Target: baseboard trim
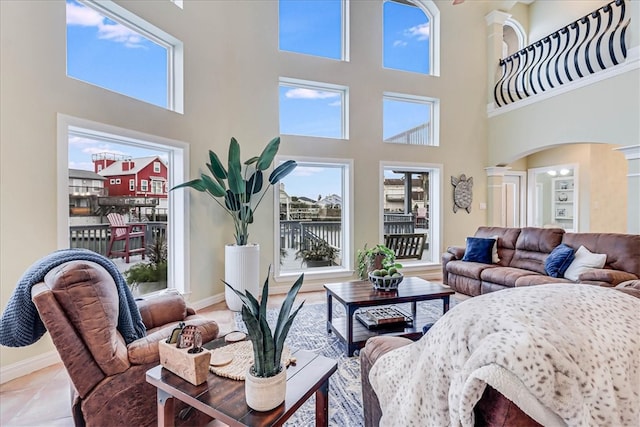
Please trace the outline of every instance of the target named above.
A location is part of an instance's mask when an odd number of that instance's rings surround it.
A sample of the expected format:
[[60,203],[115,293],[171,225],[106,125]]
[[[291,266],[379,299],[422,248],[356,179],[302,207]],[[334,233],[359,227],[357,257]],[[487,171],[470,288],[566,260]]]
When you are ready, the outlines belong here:
[[210,306],[225,301],[225,297],[224,293],[219,293],[221,294],[216,294],[210,297],[205,298],[201,300],[187,303],[188,305],[196,310],[196,311]]
[[59,355],[55,350],[47,352],[0,368],[0,384],[3,384],[14,379],[30,374],[36,371],[61,362]]

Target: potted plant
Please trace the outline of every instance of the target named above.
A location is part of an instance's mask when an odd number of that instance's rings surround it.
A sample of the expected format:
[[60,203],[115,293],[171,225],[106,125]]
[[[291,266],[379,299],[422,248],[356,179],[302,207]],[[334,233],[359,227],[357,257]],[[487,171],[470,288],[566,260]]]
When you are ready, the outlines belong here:
[[[232,283],[240,290],[251,289],[257,294],[259,279],[259,245],[248,243],[249,225],[253,223],[255,212],[269,188],[277,183],[294,170],[297,165],[295,161],[289,160],[276,167],[265,182],[264,173],[270,167],[279,149],[280,138],[276,137],[269,142],[259,156],[255,156],[241,163],[240,158],[240,146],[237,140],[232,137],[229,145],[227,167],[225,167],[216,153],[209,149],[209,161],[206,165],[210,174],[202,172],[198,178],[176,186],[171,190],[186,187],[209,194],[214,200],[233,219],[235,244],[225,246],[225,281]],[[241,307],[241,300],[226,288],[225,295],[227,304],[231,310],[239,311]]]
[[365,244],[364,248],[357,251],[357,274],[361,280],[367,280],[369,272],[376,270],[388,270],[392,267],[396,269],[402,268],[402,264],[396,262],[395,252],[381,243],[371,248],[367,249],[367,245]]
[[124,276],[132,291],[137,292],[141,284],[144,284],[144,288],[140,294],[166,288],[167,276],[167,246],[165,236],[157,235],[154,239],[153,243],[147,247],[148,262],[139,263],[134,265],[123,273]]
[[224,281],[227,288],[238,296],[242,302],[242,317],[246,327],[253,346],[254,363],[247,372],[245,382],[245,390],[247,405],[253,409],[260,411],[268,411],[278,406],[285,400],[286,388],[286,370],[281,360],[285,340],[295,318],[304,304],[304,300],[292,314],[293,303],[303,282],[304,274],[300,275],[287,294],[281,307],[273,332],[267,321],[268,282],[270,273],[270,267],[262,289],[262,297],[260,303],[249,291],[241,292],[230,284]]
[[316,267],[331,266],[339,252],[339,249],[329,244],[326,240],[320,239],[315,239],[313,240],[309,239],[304,247],[296,252],[296,259],[300,259],[309,267]]

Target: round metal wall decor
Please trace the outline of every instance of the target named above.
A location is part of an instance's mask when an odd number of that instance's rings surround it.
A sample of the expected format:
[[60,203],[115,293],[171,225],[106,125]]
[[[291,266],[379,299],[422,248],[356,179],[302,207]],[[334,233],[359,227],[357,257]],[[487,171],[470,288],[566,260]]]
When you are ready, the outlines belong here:
[[473,179],[472,177],[467,178],[465,174],[461,174],[459,178],[451,175],[451,182],[454,187],[453,194],[453,212],[456,213],[458,209],[465,209],[469,213],[471,212]]

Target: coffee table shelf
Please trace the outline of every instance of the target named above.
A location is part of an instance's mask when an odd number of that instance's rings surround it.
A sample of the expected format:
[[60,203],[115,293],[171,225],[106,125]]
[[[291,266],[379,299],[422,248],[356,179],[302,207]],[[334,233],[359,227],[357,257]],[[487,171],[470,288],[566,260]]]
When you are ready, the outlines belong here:
[[[362,281],[324,284],[327,296],[327,332],[334,332],[339,339],[346,344],[347,356],[352,356],[354,352],[363,347],[368,339],[374,336],[383,335],[401,336],[416,340],[422,336],[422,327],[427,323],[434,320],[425,315],[418,315],[416,307],[416,303],[420,301],[439,299],[443,300],[443,313],[448,312],[450,297],[455,293],[451,288],[416,277],[406,277],[396,291],[387,292],[375,290],[369,281]],[[359,308],[393,304],[411,303],[411,315],[414,320],[412,325],[405,325],[374,329],[368,329],[355,318],[354,314]],[[333,303],[334,299],[345,307],[346,317],[333,318]]]

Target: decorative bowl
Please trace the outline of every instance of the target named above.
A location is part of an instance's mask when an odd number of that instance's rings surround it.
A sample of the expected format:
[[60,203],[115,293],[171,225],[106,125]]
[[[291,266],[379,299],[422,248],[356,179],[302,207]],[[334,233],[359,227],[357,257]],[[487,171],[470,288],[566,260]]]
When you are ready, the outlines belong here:
[[385,291],[390,291],[397,290],[398,286],[402,281],[404,277],[401,273],[397,273],[401,275],[395,277],[387,276],[385,277],[375,276],[370,272],[368,275],[370,281],[373,285],[375,289]]

